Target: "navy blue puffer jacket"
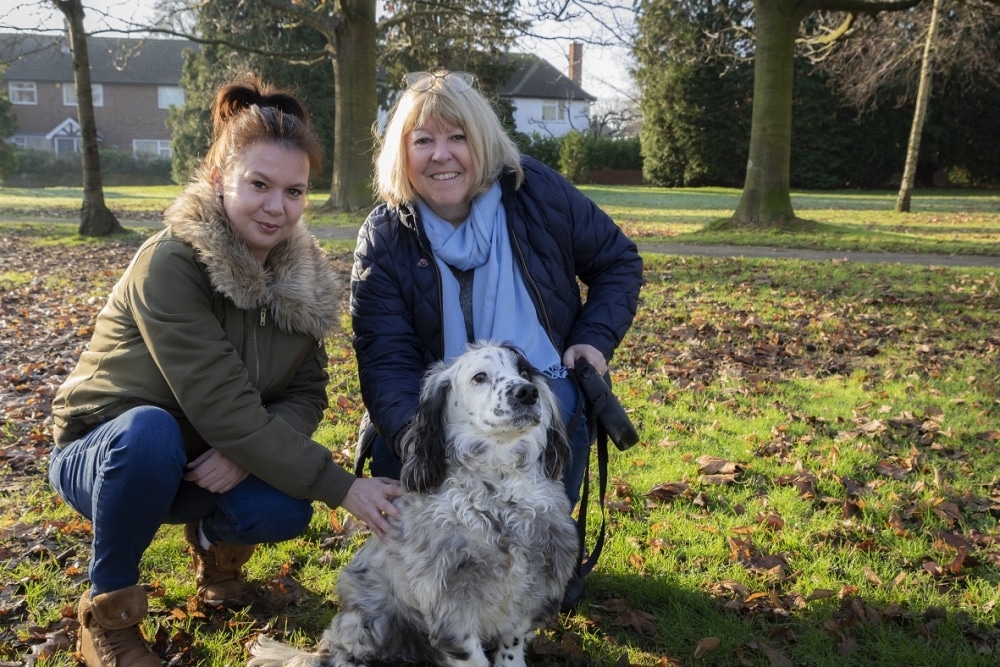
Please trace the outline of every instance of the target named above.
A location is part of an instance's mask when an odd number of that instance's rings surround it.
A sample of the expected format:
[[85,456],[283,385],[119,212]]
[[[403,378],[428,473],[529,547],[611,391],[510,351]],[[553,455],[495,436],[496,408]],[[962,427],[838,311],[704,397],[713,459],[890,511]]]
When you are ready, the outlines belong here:
[[[513,173],[501,176],[502,199],[513,249],[541,322],[559,353],[580,342],[594,346],[609,360],[634,319],[642,279],[642,262],[634,243],[628,239],[610,217],[554,170],[526,156],[522,158],[525,180],[516,191]],[[415,207],[391,208],[383,204],[372,211],[359,233],[351,282],[351,310],[356,354],[363,400],[379,433],[395,452],[399,434],[417,410],[421,380],[428,366],[444,357],[440,273]],[[582,302],[577,277],[587,288],[586,304]]]

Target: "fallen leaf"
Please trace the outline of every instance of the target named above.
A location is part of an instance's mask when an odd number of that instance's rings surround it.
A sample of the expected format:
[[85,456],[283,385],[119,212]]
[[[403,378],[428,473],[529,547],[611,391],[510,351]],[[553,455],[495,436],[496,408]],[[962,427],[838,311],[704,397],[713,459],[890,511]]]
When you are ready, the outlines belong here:
[[693,657],[696,659],[700,659],[718,649],[721,644],[721,640],[716,637],[709,637],[700,639],[695,649]]

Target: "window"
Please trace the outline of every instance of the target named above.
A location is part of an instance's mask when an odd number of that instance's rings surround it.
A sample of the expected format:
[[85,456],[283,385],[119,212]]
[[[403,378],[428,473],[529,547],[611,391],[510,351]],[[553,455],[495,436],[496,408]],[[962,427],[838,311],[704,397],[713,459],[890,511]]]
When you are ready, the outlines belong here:
[[[62,85],[63,97],[63,102],[65,106],[77,106],[77,97],[74,83],[65,83]],[[103,107],[103,85],[91,83],[91,88],[93,103],[93,107]]]
[[55,154],[62,155],[82,152],[80,151],[80,140],[75,137],[65,137],[59,136],[54,138]]
[[170,140],[147,140],[135,139],[133,142],[133,157],[155,157],[172,158]]
[[8,89],[10,102],[15,105],[37,105],[37,87],[35,82],[15,82],[13,81],[9,83]]
[[561,102],[542,102],[542,116],[541,120],[546,121],[562,121],[566,119],[566,104]]
[[51,144],[44,136],[22,135],[15,135],[9,139],[9,142],[21,148],[43,151],[51,151]]
[[180,107],[184,104],[185,98],[184,92],[182,88],[174,86],[158,86],[158,108],[163,109],[167,109],[172,106],[176,107]]

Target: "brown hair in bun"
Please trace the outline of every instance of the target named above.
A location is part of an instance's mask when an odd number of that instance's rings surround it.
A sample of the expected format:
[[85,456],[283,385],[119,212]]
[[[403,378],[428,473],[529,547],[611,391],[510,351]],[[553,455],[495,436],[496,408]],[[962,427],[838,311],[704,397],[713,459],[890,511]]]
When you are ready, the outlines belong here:
[[299,99],[289,92],[277,89],[260,81],[255,75],[248,74],[218,89],[212,106],[213,140],[205,158],[203,169],[207,175],[214,166],[224,170],[251,146],[262,141],[272,141],[284,146],[300,150],[307,155],[312,172],[319,172],[321,165],[322,149],[310,126],[307,111]]

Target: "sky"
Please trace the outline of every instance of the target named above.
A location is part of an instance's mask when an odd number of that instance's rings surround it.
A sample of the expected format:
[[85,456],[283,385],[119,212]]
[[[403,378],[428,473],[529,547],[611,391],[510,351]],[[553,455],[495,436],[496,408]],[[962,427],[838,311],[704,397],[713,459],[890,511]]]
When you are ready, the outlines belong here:
[[[626,97],[634,90],[628,70],[631,59],[626,47],[604,47],[583,43],[582,88],[599,99],[598,103],[614,104],[616,100]],[[515,51],[538,54],[561,72],[567,73],[569,44],[573,39],[586,40],[596,37],[605,41],[614,37],[592,20],[577,19],[569,23],[538,25],[535,30],[546,37],[542,39],[523,40],[516,46]],[[45,0],[3,0],[4,9],[0,9],[0,29],[8,30],[13,28],[27,30],[43,27],[58,28],[62,23],[61,14]],[[154,0],[84,0],[85,22],[88,31],[115,26],[114,18],[140,21],[151,13]]]

